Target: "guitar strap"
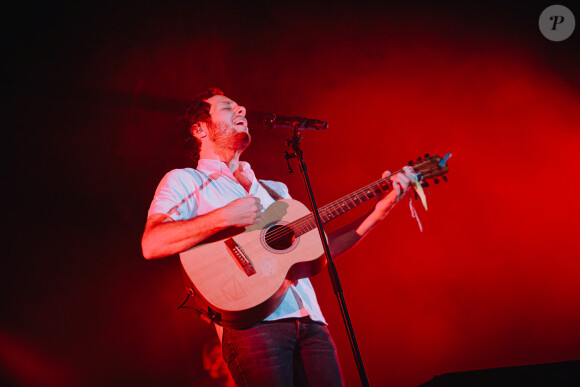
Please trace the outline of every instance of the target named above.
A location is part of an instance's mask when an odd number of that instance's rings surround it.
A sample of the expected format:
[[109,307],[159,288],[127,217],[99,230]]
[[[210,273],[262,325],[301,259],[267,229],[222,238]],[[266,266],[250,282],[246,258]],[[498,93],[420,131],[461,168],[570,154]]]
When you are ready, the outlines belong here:
[[271,188],[262,180],[258,180],[258,181],[260,184],[275,201],[281,200],[282,198],[280,195]]

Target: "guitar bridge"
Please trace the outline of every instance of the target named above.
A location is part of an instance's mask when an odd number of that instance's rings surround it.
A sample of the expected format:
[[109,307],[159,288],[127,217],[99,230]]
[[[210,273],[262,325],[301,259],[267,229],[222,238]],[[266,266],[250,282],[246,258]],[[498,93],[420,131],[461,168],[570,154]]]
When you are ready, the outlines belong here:
[[229,238],[224,242],[230,254],[236,261],[241,267],[248,276],[256,274],[256,271],[252,264],[246,256],[241,247],[232,239],[234,238]]

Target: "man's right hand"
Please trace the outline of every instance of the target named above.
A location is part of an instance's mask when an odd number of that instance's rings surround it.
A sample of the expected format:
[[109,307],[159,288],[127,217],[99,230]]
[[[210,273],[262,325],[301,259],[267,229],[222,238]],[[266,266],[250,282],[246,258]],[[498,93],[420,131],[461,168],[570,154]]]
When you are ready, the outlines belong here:
[[249,197],[240,198],[233,201],[221,208],[222,215],[224,218],[226,224],[230,226],[243,227],[257,223],[261,218],[263,207],[260,202],[259,198],[252,196],[247,196]]

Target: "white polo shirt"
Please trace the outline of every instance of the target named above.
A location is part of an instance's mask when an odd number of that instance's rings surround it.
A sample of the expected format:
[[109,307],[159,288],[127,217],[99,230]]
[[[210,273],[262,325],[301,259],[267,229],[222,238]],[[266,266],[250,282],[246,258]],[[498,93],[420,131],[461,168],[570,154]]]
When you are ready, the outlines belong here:
[[[222,207],[236,199],[252,195],[259,198],[263,207],[267,208],[275,201],[257,180],[249,162],[240,162],[242,173],[253,183],[248,193],[236,180],[226,164],[219,160],[201,159],[198,163],[197,169],[188,168],[172,170],[166,174],[159,184],[147,215],[160,214],[169,215],[174,221],[191,219]],[[299,280],[289,288],[280,305],[265,321],[270,321],[279,319],[309,316],[312,320],[326,323],[318,304],[314,290],[309,280],[305,278]],[[284,199],[291,199],[285,184],[278,182],[261,180]]]

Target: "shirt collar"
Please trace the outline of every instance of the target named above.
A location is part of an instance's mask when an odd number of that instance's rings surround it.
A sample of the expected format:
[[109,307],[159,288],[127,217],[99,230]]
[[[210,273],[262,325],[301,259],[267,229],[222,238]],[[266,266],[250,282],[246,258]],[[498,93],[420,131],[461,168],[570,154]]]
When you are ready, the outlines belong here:
[[[232,174],[228,166],[223,161],[216,159],[200,159],[198,162],[197,169],[207,174],[216,173],[228,175],[232,175]],[[240,161],[240,165],[243,171],[251,170],[251,167],[249,163],[244,161]]]

